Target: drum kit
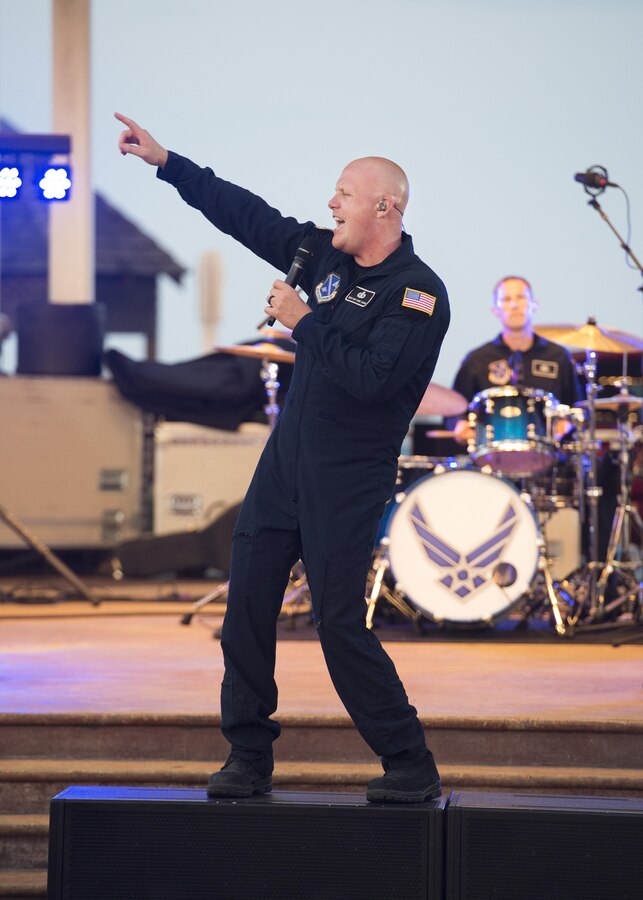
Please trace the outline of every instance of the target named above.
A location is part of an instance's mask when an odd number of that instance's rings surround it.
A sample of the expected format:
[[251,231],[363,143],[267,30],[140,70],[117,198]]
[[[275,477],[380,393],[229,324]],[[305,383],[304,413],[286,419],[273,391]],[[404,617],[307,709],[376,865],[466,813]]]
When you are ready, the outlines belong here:
[[[634,461],[643,444],[640,418],[643,399],[629,392],[634,380],[627,376],[627,354],[643,354],[643,339],[598,325],[591,319],[584,325],[539,326],[536,332],[571,349],[584,351],[583,371],[587,385],[586,399],[573,408],[560,404],[551,393],[511,384],[482,391],[468,405],[468,421],[473,435],[461,457],[400,456],[396,488],[381,520],[366,590],[366,623],[370,629],[379,601],[398,611],[421,631],[427,621],[442,626],[473,629],[492,626],[516,613],[522,622],[538,615],[550,618],[557,634],[571,636],[576,626],[612,620],[642,622],[641,557],[642,522],[631,495]],[[218,347],[220,351],[259,359],[267,398],[265,410],[271,428],[278,418],[278,365],[294,362],[295,353],[282,347],[291,334],[270,329],[259,343]],[[609,429],[609,451],[617,454],[618,496],[605,559],[599,559],[598,514],[601,492],[596,467],[605,436],[597,426],[597,414],[612,417],[614,427]],[[417,416],[458,416],[467,413],[467,400],[451,389],[431,383],[419,405]],[[293,626],[297,617],[310,615],[312,606],[304,567],[300,562],[292,571],[280,618]],[[622,355],[624,375],[611,381],[618,391],[614,397],[598,398],[597,361],[602,353]],[[195,611],[226,592],[226,584],[196,603]],[[453,431],[434,431],[433,436],[453,437]]]
[[[627,368],[626,354],[643,353],[643,339],[598,326],[592,319],[586,325],[541,326],[536,332],[566,346],[585,351],[586,399],[573,408],[561,405],[552,394],[512,384],[481,391],[468,405],[469,438],[466,457],[445,458],[408,456],[399,459],[396,493],[388,505],[379,533],[367,590],[367,625],[371,628],[377,601],[385,600],[422,629],[426,619],[443,627],[475,628],[491,626],[515,613],[521,622],[539,614],[552,618],[556,634],[571,636],[576,626],[611,621],[642,622],[641,556],[642,522],[631,496],[633,469],[643,434],[639,423],[643,399],[630,393],[633,380],[626,375],[611,381],[618,391],[614,397],[597,398],[597,357],[604,353],[620,353]],[[603,444],[596,417],[608,413],[614,420],[609,450],[617,455],[619,482],[611,533],[603,560],[599,558],[599,504],[603,488],[598,482],[597,463]],[[453,415],[458,395],[448,398],[449,411],[434,409],[437,414]],[[438,437],[453,436],[453,432],[427,432]],[[460,398],[462,412],[467,400]]]

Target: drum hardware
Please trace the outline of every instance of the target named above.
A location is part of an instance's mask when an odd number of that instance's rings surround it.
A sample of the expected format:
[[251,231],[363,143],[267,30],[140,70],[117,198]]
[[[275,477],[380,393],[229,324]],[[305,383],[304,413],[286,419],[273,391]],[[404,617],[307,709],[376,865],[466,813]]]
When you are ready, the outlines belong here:
[[[566,619],[570,628],[574,627],[582,616],[588,623],[601,621],[606,614],[606,592],[610,577],[614,574],[616,557],[622,555],[621,519],[629,534],[633,510],[629,501],[629,488],[622,489],[623,481],[627,482],[627,452],[622,445],[624,420],[620,429],[621,439],[620,463],[621,469],[621,488],[606,561],[599,560],[598,537],[598,506],[602,491],[597,478],[597,457],[599,448],[596,419],[597,411],[604,409],[614,410],[626,418],[628,413],[641,407],[641,400],[626,392],[631,380],[626,377],[627,364],[624,356],[623,370],[624,374],[618,382],[622,404],[618,397],[598,398],[597,394],[602,389],[597,383],[597,354],[602,352],[627,354],[643,352],[643,342],[640,338],[613,329],[599,328],[594,319],[589,318],[586,325],[537,326],[535,332],[570,347],[585,349],[583,368],[586,381],[586,399],[578,405],[585,413],[587,426],[582,438],[582,449],[588,460],[586,489],[581,492],[581,517],[588,525],[588,556],[585,566],[562,585],[573,599],[573,611]],[[631,597],[636,588],[634,579],[626,574],[627,566],[618,566],[618,573],[629,586],[625,597]]]
[[[586,401],[579,405],[585,416],[587,438],[583,436],[581,447],[589,462],[586,474],[586,487],[582,482],[582,469],[580,474],[579,509],[582,521],[586,521],[588,528],[588,558],[577,578],[572,577],[565,583],[572,601],[567,619],[567,624],[571,630],[575,625],[588,604],[590,615],[596,615],[599,607],[598,582],[598,574],[604,564],[599,560],[598,539],[598,504],[603,491],[597,482],[596,401],[596,395],[601,389],[596,380],[597,356],[595,350],[587,349],[583,366],[586,382]],[[592,340],[597,342],[604,337],[598,330],[593,320],[589,320],[587,328]],[[577,589],[573,591],[573,585],[580,585]]]
[[547,470],[552,465],[555,453],[555,444],[551,429],[550,421],[558,402],[552,394],[533,388],[510,385],[486,389],[477,394],[469,406],[468,423],[473,432],[467,447],[470,456],[478,466],[489,466],[494,471],[512,479],[532,476]]
[[424,432],[425,437],[429,438],[440,439],[450,439],[455,440],[456,436],[456,432],[451,430],[441,429],[429,429]]
[[643,338],[616,329],[599,326],[594,318],[590,317],[584,325],[572,324],[546,325],[534,325],[534,330],[536,334],[560,344],[569,349],[591,351],[595,353],[638,354],[643,353]]
[[[628,413],[632,407],[632,402],[624,385],[619,395],[609,399],[615,402],[621,401],[617,409],[620,436],[619,461],[619,494],[603,570],[599,578],[597,588],[598,595],[597,609],[603,615],[625,604],[632,605],[637,602],[641,603],[641,588],[633,574],[640,565],[640,559],[627,559],[631,554],[633,524],[638,532],[640,542],[643,538],[643,523],[637,510],[631,502],[630,461],[634,442],[632,433],[628,427]],[[621,597],[606,606],[606,591],[609,579],[614,575],[618,576],[624,585]]]
[[312,623],[312,602],[307,577],[303,563],[299,560],[291,570],[288,586],[278,618],[278,622],[286,622],[291,629],[295,629],[297,617],[304,616]]
[[[258,359],[262,362],[260,373],[268,401],[264,407],[271,433],[273,431],[279,414],[278,395],[280,384],[278,380],[278,373],[279,363],[283,362],[293,364],[295,360],[295,352],[283,350],[278,344],[268,341],[263,341],[256,344],[223,346],[216,348],[221,352]],[[180,624],[189,625],[194,615],[210,603],[227,596],[229,585],[228,580],[195,602],[189,611],[180,620]],[[291,598],[292,611],[290,605],[286,610],[286,614],[294,615],[300,613],[297,608],[299,601],[299,595],[295,593]],[[220,638],[220,629],[213,635]]]
[[[552,569],[554,563],[550,541],[547,534],[547,526],[556,512],[556,508],[542,508],[536,508],[539,526],[537,574],[533,584],[527,593],[528,603],[525,618],[531,617],[539,608],[549,608],[552,617],[556,633],[562,636],[568,636],[568,621],[569,613],[572,603],[570,598],[562,591],[554,578]],[[533,502],[531,493],[523,493],[522,498],[528,503]]]
[[217,351],[261,360],[260,376],[263,382],[267,397],[267,403],[264,408],[271,432],[274,428],[279,414],[279,408],[277,397],[280,384],[278,380],[278,371],[280,363],[295,364],[295,352],[282,349],[278,344],[268,341],[263,341],[256,344],[219,346]]
[[546,543],[541,535],[538,545],[538,572],[543,580],[545,593],[549,604],[554,622],[555,631],[563,637],[567,631],[559,603],[559,599],[551,572],[550,560],[547,553]]
[[406,601],[397,586],[390,587],[384,578],[390,571],[390,562],[388,556],[388,548],[389,542],[387,538],[383,538],[374,553],[373,563],[367,581],[366,601],[367,605],[366,626],[369,630],[373,628],[373,618],[378,601],[381,597],[400,612],[413,623],[416,630],[421,631],[421,613],[410,606]]
[[[491,626],[506,616],[521,602],[537,571],[539,530],[535,514],[514,485],[497,475],[477,469],[453,469],[437,465],[432,472],[414,483],[404,492],[397,494],[386,524],[386,532],[377,549],[369,607],[370,621],[375,601],[381,595],[418,624],[423,616],[439,625],[473,628]],[[485,510],[485,517],[472,515],[473,510]]]

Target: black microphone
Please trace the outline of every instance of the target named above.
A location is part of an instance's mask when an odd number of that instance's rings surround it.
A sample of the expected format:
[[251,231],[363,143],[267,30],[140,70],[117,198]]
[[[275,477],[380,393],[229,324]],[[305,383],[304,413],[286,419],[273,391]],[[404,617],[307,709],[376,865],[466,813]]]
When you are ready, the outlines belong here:
[[619,187],[618,185],[609,181],[607,177],[607,173],[604,175],[590,169],[583,173],[577,173],[573,176],[575,181],[584,185],[584,186],[596,189],[601,190],[607,187]]
[[[286,284],[294,288],[298,285],[300,279],[313,254],[314,238],[312,234],[305,237],[297,250],[290,268],[284,280]],[[274,317],[268,317],[258,326],[261,328],[274,325],[276,321]]]

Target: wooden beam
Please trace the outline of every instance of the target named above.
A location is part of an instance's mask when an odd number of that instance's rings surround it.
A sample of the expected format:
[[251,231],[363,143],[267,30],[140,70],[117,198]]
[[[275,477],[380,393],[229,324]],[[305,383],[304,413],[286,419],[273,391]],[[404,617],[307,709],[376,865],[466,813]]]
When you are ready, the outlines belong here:
[[49,258],[49,300],[54,303],[88,303],[94,301],[94,206],[92,192],[90,144],[90,0],[53,0],[53,131],[70,135],[72,140],[72,182],[71,199],[64,203],[52,203],[50,225]]

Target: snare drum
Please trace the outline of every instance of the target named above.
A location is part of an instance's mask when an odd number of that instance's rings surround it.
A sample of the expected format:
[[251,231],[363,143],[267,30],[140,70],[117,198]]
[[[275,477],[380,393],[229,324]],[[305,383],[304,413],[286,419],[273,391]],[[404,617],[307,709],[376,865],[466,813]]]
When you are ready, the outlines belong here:
[[415,482],[406,493],[398,495],[387,528],[388,552],[392,575],[398,587],[421,613],[437,623],[471,627],[490,625],[504,618],[518,603],[533,581],[538,563],[539,528],[534,513],[521,497],[517,488],[499,476],[486,474],[474,469],[437,471]]
[[510,478],[528,477],[547,470],[553,463],[556,445],[551,432],[551,416],[557,405],[557,401],[552,394],[537,389],[507,385],[488,389],[476,395],[470,405],[469,422],[475,432],[475,438],[470,442],[469,451],[477,465],[486,466]]

